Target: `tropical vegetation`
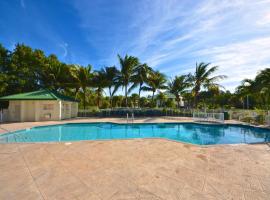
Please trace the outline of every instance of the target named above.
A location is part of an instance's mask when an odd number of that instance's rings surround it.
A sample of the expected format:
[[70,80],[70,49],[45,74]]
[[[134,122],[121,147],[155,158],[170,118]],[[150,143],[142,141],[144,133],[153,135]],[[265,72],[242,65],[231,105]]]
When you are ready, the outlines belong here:
[[234,93],[227,90],[218,83],[227,76],[218,74],[218,66],[213,66],[209,63],[200,62],[196,64],[194,73],[182,74],[177,75],[171,78],[153,68],[146,63],[140,62],[139,58],[130,55],[118,56],[119,66],[107,66],[95,71],[91,65],[83,66],[73,64],[65,63],[59,60],[56,55],[47,55],[41,50],[32,48],[23,44],[17,44],[13,50],[9,50],[0,44],[0,96],[4,96],[19,93],[32,91],[44,88],[55,90],[59,92],[73,97],[80,100],[80,109],[88,109],[94,107],[102,108],[131,107],[150,108],[155,107],[178,108],[184,107],[181,101],[185,101],[184,108],[206,108],[211,109],[220,108],[269,109],[270,103],[270,67],[260,71],[254,79],[245,79],[236,89]]

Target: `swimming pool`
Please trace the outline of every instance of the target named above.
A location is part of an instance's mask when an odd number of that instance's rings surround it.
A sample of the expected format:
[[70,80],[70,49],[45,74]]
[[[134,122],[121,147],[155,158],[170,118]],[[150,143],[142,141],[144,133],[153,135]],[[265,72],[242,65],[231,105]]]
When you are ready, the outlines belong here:
[[226,144],[247,143],[270,142],[270,130],[266,129],[249,126],[239,125],[215,125],[191,123],[171,123],[127,124],[105,123],[69,123],[67,124],[35,127],[30,129],[16,131],[6,134],[0,136],[0,143],[33,142],[62,142],[88,140],[104,140],[121,139],[144,138],[163,138],[183,142],[201,145]]

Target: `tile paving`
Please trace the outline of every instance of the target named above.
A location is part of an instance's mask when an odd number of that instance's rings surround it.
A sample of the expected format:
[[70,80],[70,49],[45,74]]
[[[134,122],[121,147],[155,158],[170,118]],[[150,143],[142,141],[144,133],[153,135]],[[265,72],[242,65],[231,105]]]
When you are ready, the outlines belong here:
[[[152,200],[207,199],[270,199],[270,148],[267,144],[249,145],[222,145],[203,147],[160,139],[135,139],[131,140],[97,141],[89,141],[66,143],[0,144],[0,199],[74,199],[107,200],[133,199]],[[0,125],[7,129],[17,129],[39,125],[58,123],[58,122],[35,123],[21,123]]]

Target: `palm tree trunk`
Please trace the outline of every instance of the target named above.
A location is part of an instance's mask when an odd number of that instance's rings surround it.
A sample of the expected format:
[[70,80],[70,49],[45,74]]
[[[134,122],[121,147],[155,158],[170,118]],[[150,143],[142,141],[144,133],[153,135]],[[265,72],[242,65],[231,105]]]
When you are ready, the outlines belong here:
[[152,104],[154,101],[154,97],[155,91],[153,89],[152,98]]
[[176,96],[177,106],[179,110],[180,107],[180,98],[178,94],[174,95]]
[[198,93],[199,92],[195,91],[194,100],[194,107],[197,108],[198,98]]
[[96,90],[98,91],[97,100],[97,104],[99,109],[100,107],[100,101],[101,97],[100,93],[101,95],[100,89]]
[[142,86],[142,84],[140,84],[139,89],[139,94],[138,92],[139,97],[138,106],[140,109],[140,98]]
[[127,85],[125,85],[125,102],[126,100],[125,104],[126,102],[126,107],[128,107],[128,103],[127,94]]
[[83,92],[83,103],[84,111],[86,108],[86,94],[84,90]]
[[77,86],[75,89],[75,95],[74,93],[75,99],[78,93],[79,89]]
[[99,109],[100,107],[100,97],[98,93],[97,100],[97,105]]
[[109,87],[110,101],[110,106],[112,110],[112,96],[111,87]]

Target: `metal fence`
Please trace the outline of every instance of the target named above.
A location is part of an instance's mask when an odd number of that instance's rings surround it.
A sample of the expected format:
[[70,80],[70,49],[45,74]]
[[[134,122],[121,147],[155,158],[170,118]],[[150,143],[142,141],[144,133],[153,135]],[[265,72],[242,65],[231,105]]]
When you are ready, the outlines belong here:
[[224,113],[214,113],[198,112],[194,112],[193,115],[193,120],[196,121],[211,122],[224,123]]
[[231,120],[237,120],[239,121],[248,123],[258,125],[270,125],[270,112],[265,110],[231,110],[228,112]]
[[269,126],[270,126],[270,113],[269,111],[266,117],[266,125]]
[[120,108],[118,109],[111,109],[91,110],[79,110],[78,115],[80,117],[123,117],[125,118],[128,114],[129,116],[133,115],[136,117],[149,117],[168,116],[187,117],[192,117],[192,110],[180,109],[146,109],[136,109],[124,108]]
[[134,116],[135,118],[140,117],[161,117],[165,116],[172,117],[189,117],[194,118],[194,120],[223,122],[228,119],[233,120],[259,125],[266,125],[270,126],[270,112],[263,110],[239,110],[241,109],[228,110],[218,109],[214,110],[200,109],[202,110],[196,109],[179,109],[157,108],[114,108],[112,109],[99,109],[79,110],[78,117],[119,117],[126,118],[127,114],[130,116]]

